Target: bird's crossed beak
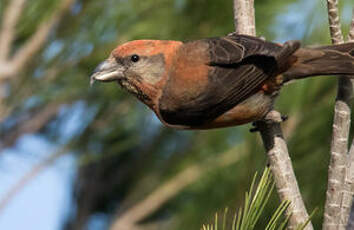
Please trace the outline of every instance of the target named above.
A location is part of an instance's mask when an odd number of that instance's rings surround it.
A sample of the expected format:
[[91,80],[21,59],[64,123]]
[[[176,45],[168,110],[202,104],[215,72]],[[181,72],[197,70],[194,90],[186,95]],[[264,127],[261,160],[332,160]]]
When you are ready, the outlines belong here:
[[96,80],[98,81],[107,82],[114,81],[120,79],[125,76],[124,75],[124,67],[118,64],[113,58],[109,58],[103,62],[98,65],[93,72],[90,78],[90,84],[92,85]]

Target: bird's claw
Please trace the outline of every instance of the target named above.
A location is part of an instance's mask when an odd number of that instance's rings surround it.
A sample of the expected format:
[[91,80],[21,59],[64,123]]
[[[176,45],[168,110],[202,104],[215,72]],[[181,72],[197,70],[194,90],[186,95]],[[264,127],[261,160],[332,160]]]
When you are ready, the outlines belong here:
[[[252,128],[249,129],[249,130],[251,133],[258,132],[261,130],[258,128],[257,121],[254,122],[252,122]],[[286,115],[281,115],[281,121],[279,121],[279,123],[282,122],[286,122],[284,121],[288,120],[289,117]],[[274,120],[268,119],[266,119],[262,120],[268,124],[270,124],[274,122]]]
[[287,121],[289,117],[286,115],[281,115],[282,122],[283,122]]
[[257,128],[257,123],[256,122],[252,122],[252,126],[253,126],[249,131],[252,133],[260,131],[258,127]]

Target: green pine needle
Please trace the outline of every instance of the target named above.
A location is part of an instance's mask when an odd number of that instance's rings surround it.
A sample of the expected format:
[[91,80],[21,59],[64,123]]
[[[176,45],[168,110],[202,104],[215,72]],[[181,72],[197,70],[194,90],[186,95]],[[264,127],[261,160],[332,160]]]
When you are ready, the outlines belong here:
[[[260,219],[261,215],[264,215],[265,206],[266,206],[272,193],[274,188],[274,184],[273,180],[272,175],[268,166],[264,171],[258,183],[258,185],[256,188],[257,172],[254,176],[251,184],[249,192],[245,192],[244,206],[239,208],[238,212],[234,214],[230,224],[228,224],[228,218],[227,218],[229,209],[225,207],[224,214],[222,219],[222,223],[218,223],[218,214],[216,213],[215,217],[214,224],[203,225],[201,230],[218,230],[219,224],[222,230],[253,230]],[[288,214],[285,218],[281,217],[284,216],[285,212],[290,205],[290,201],[283,201],[275,211],[270,218],[268,223],[264,229],[267,230],[282,230],[286,229],[286,226],[290,217]],[[301,225],[297,227],[297,230],[303,230],[315,213],[316,210],[312,212],[312,213],[307,221]],[[226,227],[230,226],[230,228]]]

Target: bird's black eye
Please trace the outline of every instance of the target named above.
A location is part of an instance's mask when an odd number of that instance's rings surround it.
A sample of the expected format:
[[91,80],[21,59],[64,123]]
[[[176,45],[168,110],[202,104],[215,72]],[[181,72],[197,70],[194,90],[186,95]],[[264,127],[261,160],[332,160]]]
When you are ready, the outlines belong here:
[[131,56],[131,61],[134,62],[138,62],[140,58],[138,55],[135,54]]

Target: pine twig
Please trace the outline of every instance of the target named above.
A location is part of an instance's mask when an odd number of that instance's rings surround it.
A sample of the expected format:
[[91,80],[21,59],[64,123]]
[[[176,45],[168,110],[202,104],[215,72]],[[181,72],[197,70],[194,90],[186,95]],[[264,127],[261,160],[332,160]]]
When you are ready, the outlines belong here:
[[[309,216],[307,212],[299,190],[296,178],[293,169],[289,155],[286,142],[285,142],[280,125],[281,117],[279,113],[275,111],[271,111],[267,116],[266,120],[257,122],[256,125],[261,134],[268,157],[269,162],[281,201],[287,200],[292,202],[287,210],[287,215],[290,215],[289,222],[289,229],[293,229],[300,224],[304,223],[308,220]],[[235,29],[238,34],[246,34],[256,36],[254,13],[254,0],[234,0],[234,7]],[[310,223],[304,228],[307,230],[313,229],[312,224]]]
[[256,36],[255,17],[254,0],[234,0],[234,16],[235,30],[237,34],[244,34]]
[[[342,221],[347,224],[346,225],[346,229],[353,229],[354,227],[354,205],[353,201],[354,189],[354,140],[352,140],[352,143],[349,152],[345,174],[344,187],[343,195],[342,208]],[[354,9],[353,7],[352,13],[352,17],[348,39],[349,42],[354,42]],[[353,79],[351,79],[352,85],[354,85],[354,83]]]
[[333,45],[334,44],[338,44],[343,43],[343,37],[341,29],[339,14],[338,7],[338,0],[327,0],[328,16],[330,33]]
[[15,27],[23,9],[26,2],[26,0],[13,0],[11,1],[10,1],[7,8],[6,9],[2,19],[3,22],[1,26],[0,35],[0,62],[3,62],[8,56],[11,49],[15,34]]
[[348,36],[348,40],[354,42],[354,6],[352,12],[352,17],[351,22],[349,34]]
[[354,185],[354,140],[353,140],[350,148],[348,158],[346,170],[345,175],[343,196],[342,205],[342,220],[345,224],[346,225],[346,229],[353,229],[354,227],[354,207],[353,203]]
[[63,16],[64,14],[70,7],[73,4],[74,0],[63,0],[53,13],[49,19],[42,22],[34,33],[24,45],[11,57],[9,56],[12,46],[12,42],[14,38],[15,34],[15,27],[18,19],[22,11],[24,4],[26,0],[13,0],[6,11],[4,17],[4,22],[2,28],[0,32],[0,81],[10,78],[22,70],[27,63],[44,45],[46,41],[49,36],[50,32],[57,24]]
[[31,37],[23,46],[14,56],[10,62],[12,62],[16,71],[20,71],[24,66],[33,56],[36,53],[41,49],[49,36],[51,30],[55,27],[62,17],[66,11],[70,8],[74,1],[75,0],[62,0],[62,1],[49,20],[46,20],[42,22],[35,33]]
[[[348,193],[351,193],[350,188],[345,185],[346,171],[349,171],[347,161],[348,163],[348,145],[350,122],[351,113],[350,100],[352,96],[353,88],[351,81],[348,77],[341,76],[338,81],[338,88],[336,100],[334,108],[334,114],[330,160],[328,174],[328,180],[323,227],[324,230],[337,229],[344,229],[347,223],[349,212],[349,207],[351,204],[351,198],[348,198]],[[329,25],[330,32],[333,44],[339,44],[344,42],[340,26],[338,7],[338,0],[327,0]]]
[[[276,185],[277,191],[281,201],[291,201],[290,205],[285,214],[289,217],[289,222],[288,229],[294,229],[301,224],[305,223],[310,218],[306,210],[298,185],[292,165],[286,142],[283,137],[281,126],[282,119],[280,113],[274,110],[269,112],[264,120],[256,122],[256,126],[260,132],[267,154],[269,164],[273,174]],[[314,229],[310,221],[304,229],[309,230]]]

